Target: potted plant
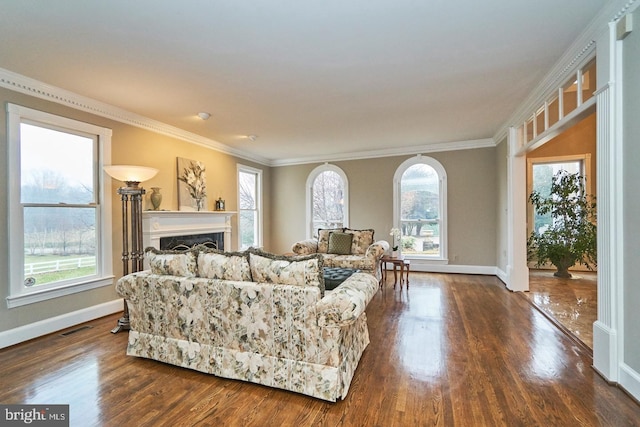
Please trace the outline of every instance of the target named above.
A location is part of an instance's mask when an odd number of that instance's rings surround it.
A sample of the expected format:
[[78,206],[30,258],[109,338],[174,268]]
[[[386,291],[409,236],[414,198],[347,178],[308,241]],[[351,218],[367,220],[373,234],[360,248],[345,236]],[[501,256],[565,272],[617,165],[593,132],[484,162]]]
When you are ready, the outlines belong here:
[[395,259],[398,255],[398,243],[401,239],[401,233],[399,229],[397,228],[392,228],[390,234],[393,238],[392,243],[392,252],[391,256]]
[[564,278],[570,278],[569,268],[578,263],[585,266],[592,271],[597,264],[597,246],[596,205],[593,196],[585,195],[584,178],[578,173],[573,174],[563,170],[554,174],[548,197],[537,191],[532,192],[529,199],[537,213],[541,215],[550,215],[551,222],[548,226],[532,231],[527,243],[528,249],[528,259],[536,262],[536,267],[549,262],[557,268],[554,276]]

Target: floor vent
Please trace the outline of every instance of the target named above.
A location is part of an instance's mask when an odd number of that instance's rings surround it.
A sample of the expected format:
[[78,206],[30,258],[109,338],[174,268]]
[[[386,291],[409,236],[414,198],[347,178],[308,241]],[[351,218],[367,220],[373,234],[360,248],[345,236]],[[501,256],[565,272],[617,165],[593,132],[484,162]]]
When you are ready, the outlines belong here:
[[62,336],[68,336],[81,331],[88,329],[92,329],[92,326],[86,325],[85,325],[72,330],[70,330],[60,334]]

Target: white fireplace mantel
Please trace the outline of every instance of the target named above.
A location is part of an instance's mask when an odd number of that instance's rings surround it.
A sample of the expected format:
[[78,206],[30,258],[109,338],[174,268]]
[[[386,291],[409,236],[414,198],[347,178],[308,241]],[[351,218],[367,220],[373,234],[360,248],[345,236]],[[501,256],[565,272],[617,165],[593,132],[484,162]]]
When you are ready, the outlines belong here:
[[160,238],[167,237],[224,232],[224,245],[226,250],[230,250],[231,246],[231,217],[237,212],[227,211],[145,211],[142,213],[143,247],[145,248],[151,246],[156,248],[160,248]]

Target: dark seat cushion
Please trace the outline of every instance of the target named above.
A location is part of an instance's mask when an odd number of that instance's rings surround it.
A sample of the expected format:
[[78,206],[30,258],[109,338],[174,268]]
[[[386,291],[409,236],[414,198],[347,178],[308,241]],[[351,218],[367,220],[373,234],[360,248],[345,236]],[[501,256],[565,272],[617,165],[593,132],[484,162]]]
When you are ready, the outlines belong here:
[[323,269],[325,288],[325,290],[333,290],[343,282],[354,273],[361,272],[357,269],[346,268],[328,267],[324,267]]

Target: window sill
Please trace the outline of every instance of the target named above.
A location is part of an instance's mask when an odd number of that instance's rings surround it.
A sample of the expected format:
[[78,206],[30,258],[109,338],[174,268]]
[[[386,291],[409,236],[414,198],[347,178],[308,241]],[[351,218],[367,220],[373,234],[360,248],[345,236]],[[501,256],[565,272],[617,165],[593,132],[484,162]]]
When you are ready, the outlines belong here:
[[30,292],[25,294],[13,295],[6,297],[8,309],[40,302],[55,298],[69,295],[96,288],[113,285],[114,281],[114,276],[109,276],[95,279],[62,287]]

